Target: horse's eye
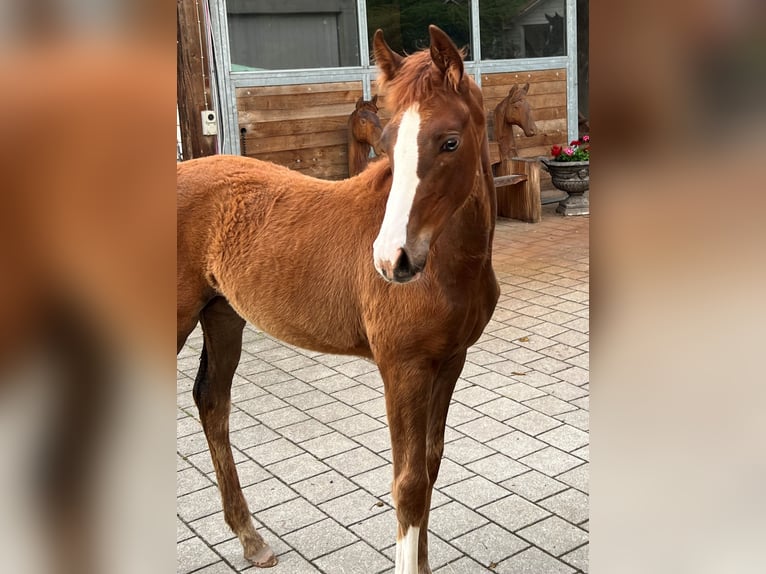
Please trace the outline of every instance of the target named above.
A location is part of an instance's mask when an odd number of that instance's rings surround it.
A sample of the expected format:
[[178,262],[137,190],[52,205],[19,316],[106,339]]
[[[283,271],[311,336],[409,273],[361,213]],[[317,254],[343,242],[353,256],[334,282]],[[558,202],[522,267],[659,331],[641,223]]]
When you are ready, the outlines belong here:
[[453,152],[457,150],[460,142],[457,138],[450,138],[442,144],[441,149],[443,151],[449,152]]

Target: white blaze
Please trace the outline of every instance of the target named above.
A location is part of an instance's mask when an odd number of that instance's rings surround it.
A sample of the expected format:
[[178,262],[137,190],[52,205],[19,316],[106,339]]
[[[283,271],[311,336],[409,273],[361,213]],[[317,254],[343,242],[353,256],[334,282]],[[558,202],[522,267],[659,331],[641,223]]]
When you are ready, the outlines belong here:
[[407,226],[417,187],[420,181],[417,175],[419,153],[417,140],[420,127],[420,117],[416,103],[403,113],[393,151],[394,172],[392,186],[387,202],[385,214],[378,236],[373,245],[373,251],[375,267],[380,272],[383,267],[393,267],[401,248],[405,245]]
[[396,553],[395,574],[418,574],[418,551],[419,527],[411,526],[401,540],[397,540],[396,547]]

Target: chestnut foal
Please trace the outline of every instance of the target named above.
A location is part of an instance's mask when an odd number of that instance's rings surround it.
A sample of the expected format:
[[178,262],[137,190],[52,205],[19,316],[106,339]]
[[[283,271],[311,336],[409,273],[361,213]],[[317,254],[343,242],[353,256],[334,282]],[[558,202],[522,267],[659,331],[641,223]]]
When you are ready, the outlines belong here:
[[430,49],[404,58],[390,50],[379,29],[374,36],[374,53],[393,113],[381,139],[387,155],[353,179],[324,182],[270,163],[242,157],[218,156],[183,162],[178,167],[178,350],[200,320],[205,340],[193,393],[210,449],[223,501],[225,520],[241,540],[246,557],[259,567],[275,565],[276,557],[254,528],[232,458],[228,428],[231,382],[239,359],[245,319],[286,342],[320,352],[357,355],[375,360],[383,378],[393,458],[392,494],[397,518],[396,573],[429,574],[427,532],[431,493],[439,471],[448,406],[469,347],[479,338],[495,307],[500,292],[491,262],[496,206],[481,91],[464,71],[462,54],[443,30],[430,26]]
[[374,150],[376,156],[380,157],[383,152],[379,142],[382,131],[380,120],[377,114],[378,110],[377,103],[378,96],[376,94],[369,102],[360,97],[356,103],[354,112],[350,114],[348,122],[348,153],[349,177],[356,175],[364,169],[370,161],[370,149]]

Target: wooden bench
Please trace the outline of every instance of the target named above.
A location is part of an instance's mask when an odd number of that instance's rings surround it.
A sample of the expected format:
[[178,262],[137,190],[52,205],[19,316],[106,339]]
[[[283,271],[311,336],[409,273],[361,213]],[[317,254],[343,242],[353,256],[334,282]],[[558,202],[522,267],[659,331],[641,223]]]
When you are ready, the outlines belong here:
[[540,166],[537,158],[524,158],[516,157],[510,160],[500,160],[496,142],[490,142],[490,149],[491,161],[496,170],[497,174],[494,178],[497,195],[497,216],[511,218],[537,224],[541,219],[542,208],[540,186]]

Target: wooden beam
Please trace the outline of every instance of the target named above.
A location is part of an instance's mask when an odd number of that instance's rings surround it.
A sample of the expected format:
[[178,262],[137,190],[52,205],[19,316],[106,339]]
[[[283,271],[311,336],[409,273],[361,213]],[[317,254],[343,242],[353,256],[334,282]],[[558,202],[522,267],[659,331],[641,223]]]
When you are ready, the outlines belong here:
[[212,101],[206,79],[210,77],[206,53],[206,39],[200,35],[200,29],[204,29],[204,25],[201,0],[177,0],[177,98],[183,153],[183,159],[189,159],[216,154],[216,136],[206,136],[202,134],[201,112],[206,109],[206,90],[208,106],[212,107]]

